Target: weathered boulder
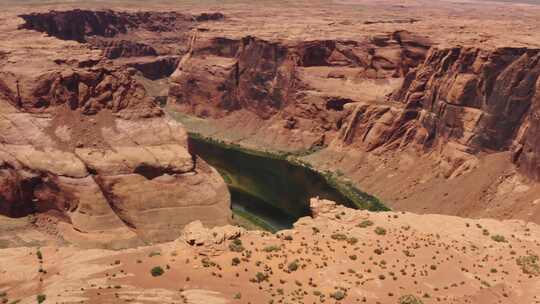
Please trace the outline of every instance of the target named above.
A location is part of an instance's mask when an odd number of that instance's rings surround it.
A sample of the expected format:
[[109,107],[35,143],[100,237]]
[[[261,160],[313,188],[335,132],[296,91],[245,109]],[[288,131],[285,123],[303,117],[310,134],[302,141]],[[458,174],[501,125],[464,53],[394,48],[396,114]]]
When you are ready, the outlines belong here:
[[184,242],[193,247],[197,248],[200,254],[207,255],[219,254],[222,251],[226,249],[226,241],[238,238],[245,232],[244,229],[237,226],[228,225],[219,227],[210,228],[206,228],[201,221],[197,220],[185,226],[179,239],[179,240]]

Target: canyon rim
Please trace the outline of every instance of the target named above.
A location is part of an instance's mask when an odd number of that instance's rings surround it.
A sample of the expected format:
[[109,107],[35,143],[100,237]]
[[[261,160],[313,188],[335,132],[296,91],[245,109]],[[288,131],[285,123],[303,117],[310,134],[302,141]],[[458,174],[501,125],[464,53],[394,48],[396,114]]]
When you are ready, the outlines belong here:
[[540,303],[540,4],[535,1],[426,0],[204,1],[4,1],[0,1],[0,247],[0,303],[416,303]]

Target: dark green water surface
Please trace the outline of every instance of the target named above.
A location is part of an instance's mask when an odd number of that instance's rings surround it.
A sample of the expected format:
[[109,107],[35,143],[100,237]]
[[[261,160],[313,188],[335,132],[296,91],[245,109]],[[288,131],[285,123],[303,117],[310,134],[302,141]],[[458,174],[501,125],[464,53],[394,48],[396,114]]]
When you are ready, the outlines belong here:
[[298,218],[310,215],[309,202],[310,198],[315,197],[329,199],[352,208],[364,208],[372,210],[388,210],[377,199],[362,192],[348,184],[341,183],[330,173],[322,174],[301,163],[292,161],[285,155],[253,151],[233,145],[191,134],[189,140],[189,148],[190,152],[199,156],[218,170],[229,187],[231,193],[232,205],[235,216],[240,216],[267,230],[274,231],[290,228]]

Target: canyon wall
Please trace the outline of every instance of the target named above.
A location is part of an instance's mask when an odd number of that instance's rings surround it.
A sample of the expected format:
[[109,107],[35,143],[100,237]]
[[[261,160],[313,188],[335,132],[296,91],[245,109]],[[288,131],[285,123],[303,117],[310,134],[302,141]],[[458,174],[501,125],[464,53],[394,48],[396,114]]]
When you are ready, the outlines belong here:
[[[475,155],[482,152],[489,153],[512,150],[514,152],[513,159],[527,176],[537,179],[539,174],[530,169],[535,158],[530,148],[525,148],[528,152],[522,155],[524,147],[530,145],[533,138],[529,130],[536,110],[534,96],[540,94],[537,90],[537,83],[540,72],[540,50],[506,48],[487,51],[474,48],[455,48],[451,49],[432,49],[423,64],[408,76],[403,86],[391,98],[405,104],[405,115],[417,121],[414,132],[413,140],[426,148],[437,148],[441,150],[451,150],[454,155]],[[457,157],[457,161],[452,167],[459,167],[461,158]]]
[[29,78],[3,73],[0,83],[0,187],[0,214],[16,217],[37,214],[36,225],[51,233],[57,234],[64,240],[86,246],[106,246],[123,247],[175,239],[185,224],[197,219],[212,225],[227,224],[231,217],[229,194],[225,184],[217,172],[202,160],[188,153],[186,132],[180,124],[165,116],[162,111],[149,97],[143,87],[122,70],[110,70],[103,68],[65,69],[46,73]]
[[304,149],[314,145],[328,144],[340,129],[345,118],[344,105],[362,101],[380,101],[396,87],[402,77],[421,62],[430,45],[429,40],[404,31],[384,34],[359,41],[341,41],[325,40],[298,42],[273,42],[251,37],[236,40],[224,38],[196,39],[191,49],[181,61],[175,73],[171,76],[168,103],[172,109],[206,118],[224,119],[227,125],[220,128],[230,131],[232,137],[258,138],[262,144],[275,149],[290,150]]
[[395,32],[386,36],[381,35],[362,42],[352,41],[314,41],[282,44],[249,37],[240,40],[218,39],[196,42],[192,51],[184,58],[171,78],[169,105],[174,109],[199,116],[220,119],[239,112],[257,115],[261,125],[270,125],[275,129],[288,129],[290,134],[299,129],[305,139],[298,148],[307,148],[315,144],[354,148],[366,151],[386,151],[410,146],[423,152],[436,151],[443,158],[447,178],[462,171],[460,167],[479,154],[513,150],[513,160],[527,177],[538,179],[533,132],[536,126],[537,81],[540,70],[538,50],[521,48],[503,48],[491,50],[461,47],[442,49],[430,46],[429,40],[406,32]]
[[[538,49],[452,46],[442,46],[438,37],[429,37],[406,30],[381,31],[348,39],[271,39],[246,33],[245,29],[222,35],[215,32],[225,23],[237,30],[238,17],[227,18],[220,13],[194,15],[165,12],[136,13],[72,10],[21,15],[25,22],[18,31],[29,35],[38,31],[65,41],[77,41],[69,47],[99,49],[102,54],[83,61],[66,58],[53,60],[58,66],[82,70],[99,68],[124,70],[145,86],[147,94],[170,110],[204,118],[189,126],[191,130],[255,148],[301,153],[320,151],[305,159],[320,169],[343,173],[363,189],[376,195],[398,208],[422,212],[429,210],[461,215],[480,214],[491,205],[504,206],[503,214],[511,214],[519,202],[535,203],[534,181],[539,180],[536,140],[538,97]],[[103,103],[95,102],[80,106],[74,101],[74,107],[88,115],[99,115]],[[26,110],[38,113],[51,104],[50,98],[42,98]],[[493,172],[482,164],[488,156],[499,159]],[[509,199],[506,194],[517,189],[529,193],[519,199]],[[456,189],[471,184],[466,178],[489,182],[464,188],[458,196]],[[138,172],[153,172],[152,168],[142,167]],[[425,193],[424,199],[413,193]],[[468,204],[470,200],[484,204]],[[11,93],[17,95],[12,83]]]

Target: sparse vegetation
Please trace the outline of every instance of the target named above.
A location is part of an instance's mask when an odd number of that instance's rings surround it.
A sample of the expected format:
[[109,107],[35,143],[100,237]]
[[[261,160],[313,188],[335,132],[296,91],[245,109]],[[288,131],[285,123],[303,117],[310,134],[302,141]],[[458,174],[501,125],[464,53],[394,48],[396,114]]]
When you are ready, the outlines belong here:
[[491,235],[491,239],[496,242],[507,242],[506,238],[504,236],[497,234],[492,236]]
[[290,272],[296,271],[299,267],[299,266],[297,261],[292,261],[294,262],[289,263],[287,267]]
[[239,239],[234,239],[229,245],[229,249],[234,252],[241,252],[245,250],[245,248],[244,248],[241,240]]
[[378,226],[378,227],[375,228],[374,232],[378,235],[386,235],[387,232],[386,229]]
[[517,264],[522,268],[523,273],[531,275],[540,275],[540,266],[538,263],[540,258],[536,255],[529,255],[527,256],[521,256],[516,260]]
[[268,246],[267,246],[262,250],[266,252],[271,252],[278,251],[282,248],[281,247],[276,245],[270,245]]
[[374,223],[370,220],[364,220],[358,224],[357,227],[364,228],[374,225]]
[[331,238],[335,240],[342,241],[347,240],[347,236],[345,234],[339,233],[335,233],[331,235]]
[[157,277],[160,276],[164,274],[164,271],[162,267],[158,266],[151,268],[151,274],[153,277]]
[[40,294],[36,296],[36,301],[37,299],[38,304],[42,303],[46,301],[46,295],[42,294]]
[[339,301],[343,300],[346,296],[346,295],[343,291],[339,290],[337,291],[336,291],[330,294],[330,297],[335,299],[335,300]]
[[415,296],[413,295],[404,295],[399,298],[398,301],[399,304],[423,304],[423,302]]
[[256,282],[260,283],[261,282],[268,280],[268,277],[270,277],[266,274],[261,272],[257,272],[255,276],[256,280]]

